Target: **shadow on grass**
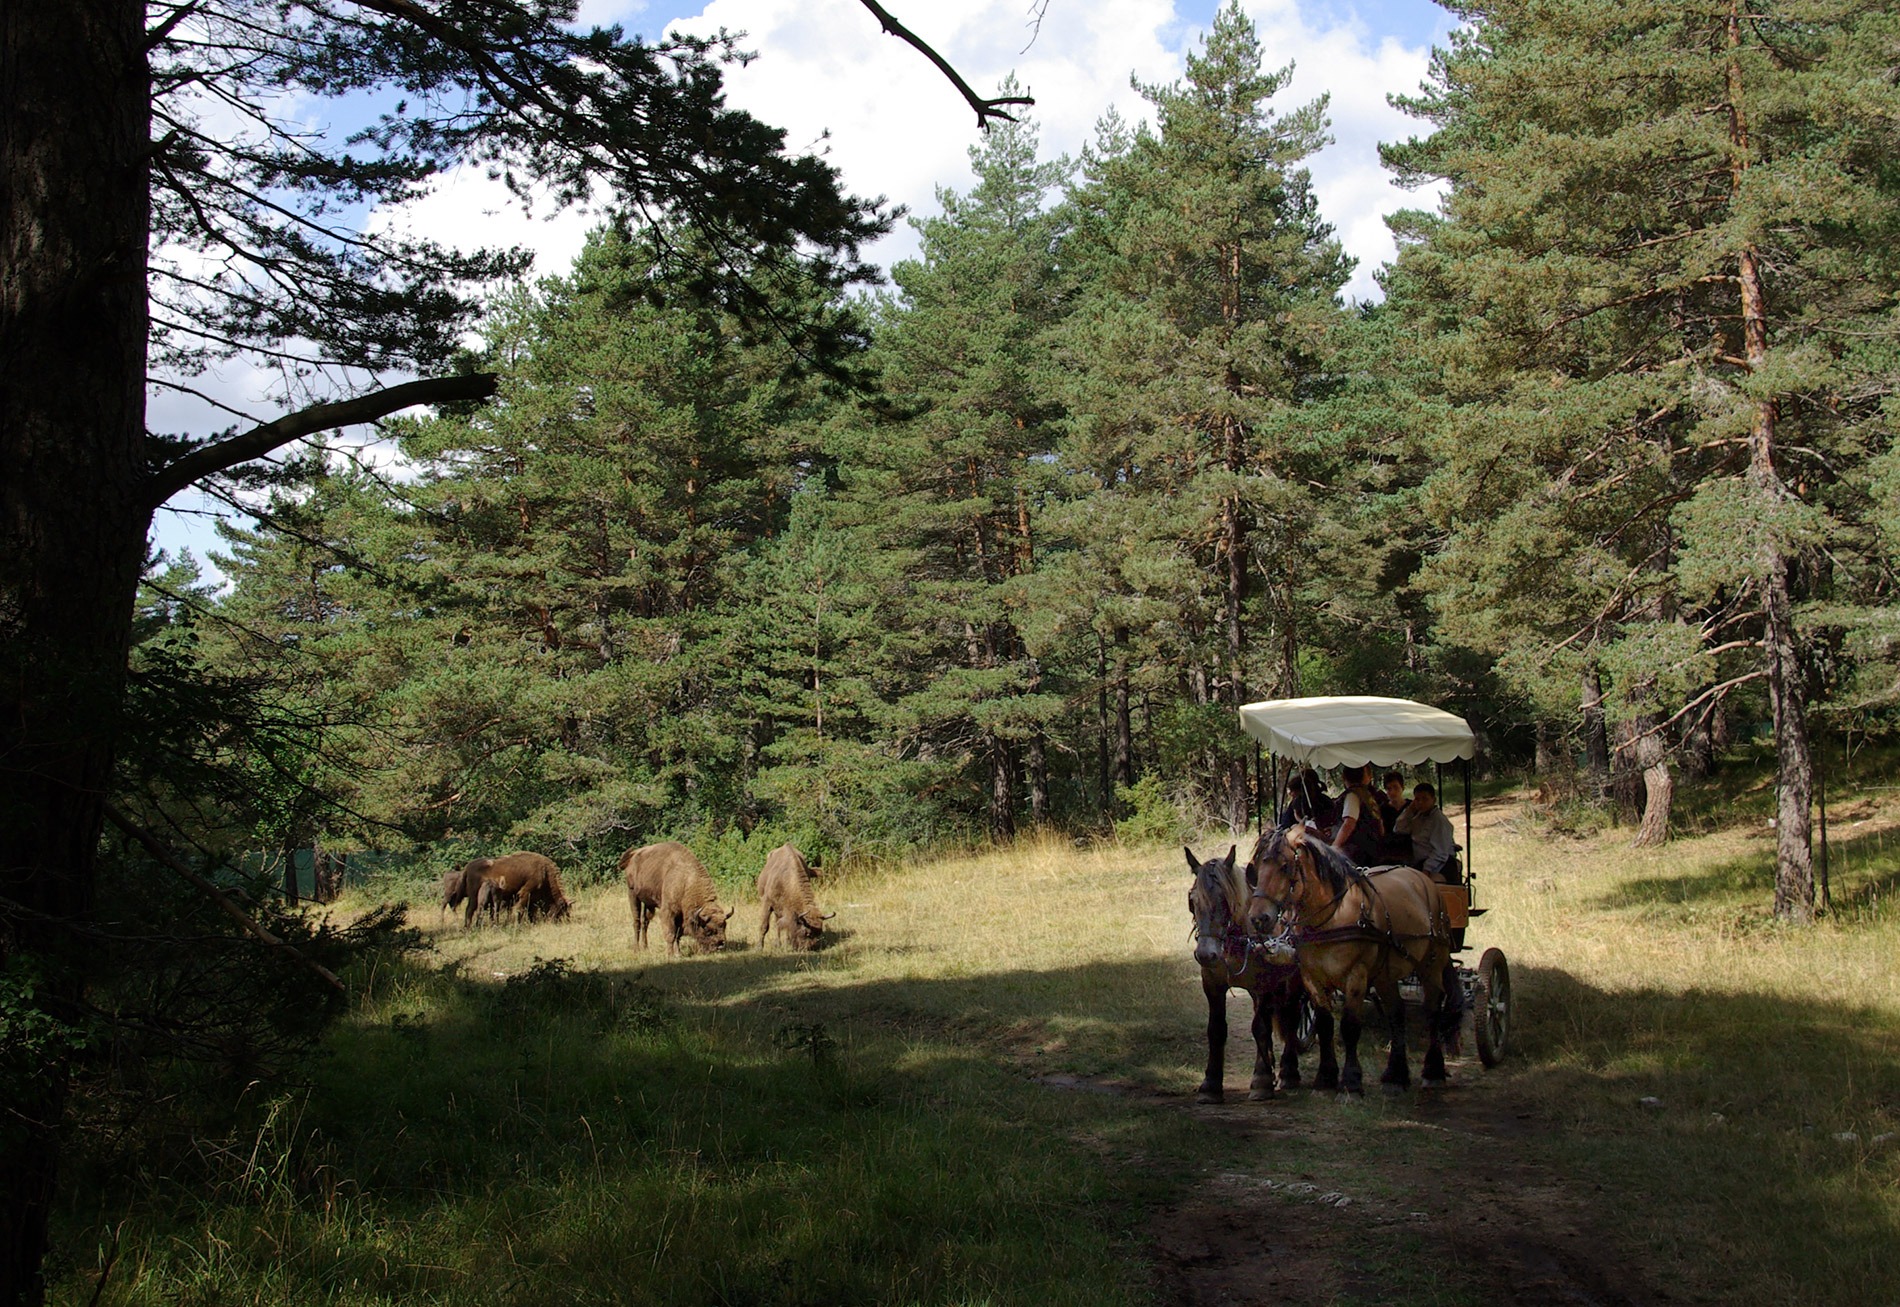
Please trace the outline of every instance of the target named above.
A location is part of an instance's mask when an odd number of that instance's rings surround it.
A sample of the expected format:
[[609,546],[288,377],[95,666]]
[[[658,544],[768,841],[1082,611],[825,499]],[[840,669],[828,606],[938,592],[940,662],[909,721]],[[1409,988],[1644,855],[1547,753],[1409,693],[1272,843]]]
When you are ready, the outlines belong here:
[[1892,1017],[1843,994],[1831,1002],[1803,1003],[1781,995],[1721,992],[1603,991],[1559,969],[1518,969],[1511,1093],[1528,1098],[1551,1128],[1547,1144],[1567,1173],[1601,1187],[1590,1191],[1604,1229],[1634,1232],[1648,1245],[1652,1261],[1685,1264],[1714,1299],[1741,1292],[1787,1294],[1806,1302],[1900,1301],[1900,1060],[1900,1031]]
[[[422,967],[378,982],[384,1001],[340,1027],[307,1095],[289,1095],[196,1170],[142,1178],[103,1166],[87,1179],[89,1212],[70,1212],[67,1245],[78,1262],[111,1231],[124,1228],[131,1255],[99,1301],[574,1303],[1139,1303],[1144,1276],[1125,1235],[1129,1209],[1103,1159],[1104,1138],[1151,1152],[1155,1124],[1130,1102],[1051,1095],[990,1056],[978,1034],[1053,1006],[1059,988],[1079,1012],[1104,988],[1151,994],[1167,968],[1143,965],[1094,967],[1060,979],[1028,973],[949,982],[881,982],[814,994],[758,993],[815,964],[809,956],[755,949],[663,967],[577,971],[555,958],[497,980]],[[92,1277],[73,1271],[64,1297],[87,1301]]]
[[[189,1301],[530,1303],[1136,1303],[1149,1297],[1139,1237],[1143,1204],[1178,1202],[1210,1156],[1231,1155],[1235,1136],[1152,1097],[1048,1093],[1023,1073],[1041,1057],[1065,1070],[1142,1081],[1199,1061],[1202,1007],[1187,961],[1107,962],[931,979],[827,977],[796,984],[828,959],[755,948],[680,965],[575,972],[550,961],[499,984],[418,968],[379,1011],[342,1029],[292,1129],[262,1126],[234,1169],[140,1188],[104,1175],[98,1210],[75,1218],[68,1246],[85,1247],[130,1215],[135,1255],[101,1302]],[[1900,1301],[1894,1155],[1871,1142],[1900,1112],[1900,1031],[1852,999],[1806,1005],[1774,994],[1606,992],[1555,968],[1518,968],[1513,1056],[1493,1081],[1471,1067],[1464,1104],[1517,1124],[1508,1144],[1548,1163],[1538,1179],[1574,1197],[1608,1248],[1632,1240],[1650,1265],[1683,1268],[1712,1301],[1765,1293],[1812,1302]],[[1304,1097],[1259,1108],[1289,1132],[1239,1165],[1299,1166],[1361,1180],[1398,1161],[1425,1172],[1425,1195],[1509,1169],[1482,1137],[1448,1156],[1443,1134],[1343,1131],[1331,1102]],[[91,1278],[75,1272],[66,1297],[86,1301]],[[1429,1114],[1423,1098],[1393,1110]]]

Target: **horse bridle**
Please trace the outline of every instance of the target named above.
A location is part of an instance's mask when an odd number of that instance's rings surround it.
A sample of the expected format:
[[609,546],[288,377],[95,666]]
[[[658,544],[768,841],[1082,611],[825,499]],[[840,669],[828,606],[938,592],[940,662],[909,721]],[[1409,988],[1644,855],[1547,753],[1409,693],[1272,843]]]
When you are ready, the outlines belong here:
[[[1237,953],[1241,959],[1239,969],[1229,974],[1243,977],[1252,965],[1258,942],[1247,929],[1246,900],[1242,897],[1237,911],[1233,883],[1238,869],[1230,865],[1219,887],[1220,896],[1226,907],[1228,920],[1226,928],[1219,937],[1223,961],[1232,966],[1230,959]],[[1192,927],[1195,938],[1200,937],[1200,924],[1197,919]],[[1214,865],[1211,861],[1202,867]]]
[[[1303,858],[1312,858],[1312,854],[1301,845],[1294,848],[1291,857],[1281,862],[1283,870],[1290,862],[1295,874],[1289,878],[1286,894],[1279,899],[1267,898],[1283,935],[1290,935],[1294,930],[1304,928],[1297,916],[1290,924],[1286,920],[1290,906],[1296,906],[1309,873]],[[1322,921],[1329,918],[1353,887],[1349,884],[1346,889],[1341,890],[1326,907]],[[1256,879],[1255,894],[1261,896],[1259,883]]]

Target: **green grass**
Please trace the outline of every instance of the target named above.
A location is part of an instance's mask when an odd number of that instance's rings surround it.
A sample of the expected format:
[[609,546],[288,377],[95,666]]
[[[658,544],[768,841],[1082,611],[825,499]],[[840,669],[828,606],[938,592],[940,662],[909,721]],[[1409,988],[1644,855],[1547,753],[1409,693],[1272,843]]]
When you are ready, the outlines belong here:
[[[1873,788],[1833,800],[1835,913],[1808,930],[1770,922],[1772,834],[1743,803],[1731,825],[1654,851],[1630,850],[1628,830],[1571,839],[1550,835],[1522,796],[1486,799],[1476,815],[1482,917],[1470,939],[1507,951],[1517,989],[1514,1049],[1498,1072],[1459,1062],[1453,1094],[1347,1104],[1309,1094],[1209,1115],[1184,1108],[1200,1072],[1203,1007],[1191,964],[1179,849],[1081,851],[1057,841],[909,866],[830,873],[818,886],[835,938],[813,956],[756,948],[756,905],[740,904],[726,955],[676,959],[634,952],[624,896],[606,887],[580,893],[572,923],[465,931],[426,908],[413,915],[437,945],[426,961],[367,976],[307,1089],[248,1109],[185,1178],[108,1173],[76,1192],[61,1218],[56,1302],[87,1303],[116,1245],[100,1303],[1143,1303],[1156,1294],[1151,1222],[1237,1177],[1269,1194],[1261,1239],[1308,1236],[1312,1302],[1491,1302],[1509,1281],[1480,1213],[1548,1211],[1548,1228],[1585,1231],[1600,1265],[1688,1301],[1900,1302],[1900,1146],[1900,1061],[1900,921],[1887,905],[1900,872],[1900,801]],[[1303,1183],[1352,1194],[1350,1217],[1292,1198]],[[1251,1045],[1235,1005],[1228,1084],[1243,1085]]]

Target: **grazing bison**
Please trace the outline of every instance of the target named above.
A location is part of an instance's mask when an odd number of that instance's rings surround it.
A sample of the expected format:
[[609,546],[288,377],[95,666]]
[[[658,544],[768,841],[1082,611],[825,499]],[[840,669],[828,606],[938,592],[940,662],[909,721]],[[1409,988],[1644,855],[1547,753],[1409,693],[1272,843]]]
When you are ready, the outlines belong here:
[[646,948],[649,925],[658,916],[669,954],[678,954],[681,934],[690,936],[700,951],[717,951],[725,946],[728,912],[717,903],[715,886],[702,865],[687,847],[672,841],[635,848],[623,856],[620,866],[627,885],[639,947]]
[[462,892],[467,903],[465,924],[471,923],[479,910],[486,910],[492,917],[502,906],[509,906],[516,919],[546,915],[558,920],[569,915],[571,904],[563,889],[555,864],[541,854],[521,852],[494,859],[479,859],[464,868]]
[[776,917],[780,942],[800,951],[813,949],[821,939],[824,921],[834,914],[820,915],[810,887],[814,876],[800,850],[787,843],[771,851],[757,880],[757,889],[763,908],[760,943],[763,948]]

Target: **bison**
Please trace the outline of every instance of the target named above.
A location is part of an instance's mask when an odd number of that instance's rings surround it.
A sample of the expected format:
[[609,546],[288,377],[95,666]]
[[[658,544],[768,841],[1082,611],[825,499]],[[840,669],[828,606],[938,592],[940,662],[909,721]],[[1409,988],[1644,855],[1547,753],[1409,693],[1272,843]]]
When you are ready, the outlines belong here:
[[[480,870],[492,863],[493,859],[479,858],[444,873],[442,877],[442,897],[440,911],[447,911],[460,906],[463,902],[474,898],[480,884],[479,877]],[[469,877],[471,872],[475,873],[473,878]]]
[[757,889],[763,909],[760,944],[763,948],[776,917],[780,942],[800,951],[813,949],[821,940],[824,922],[834,914],[819,914],[810,886],[814,875],[800,851],[793,845],[785,844],[771,851],[757,880]]
[[650,924],[656,916],[660,919],[668,953],[678,955],[681,934],[690,936],[700,951],[716,951],[725,947],[728,912],[717,903],[715,884],[702,865],[687,847],[677,842],[664,842],[629,850],[619,863],[626,882],[639,946],[645,949]]
[[461,891],[467,904],[464,924],[471,924],[478,910],[487,910],[491,916],[503,906],[510,906],[516,919],[546,914],[557,920],[569,916],[572,904],[563,890],[556,865],[542,854],[519,852],[501,858],[476,860],[464,868]]

